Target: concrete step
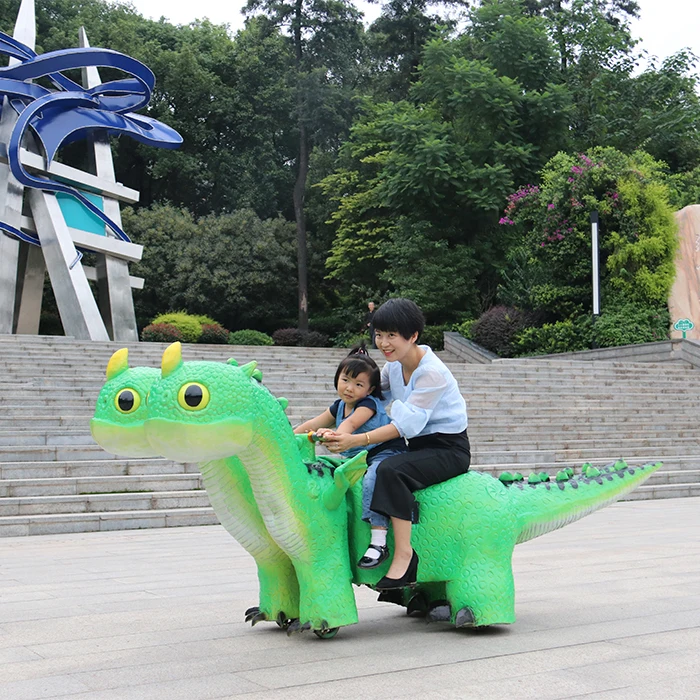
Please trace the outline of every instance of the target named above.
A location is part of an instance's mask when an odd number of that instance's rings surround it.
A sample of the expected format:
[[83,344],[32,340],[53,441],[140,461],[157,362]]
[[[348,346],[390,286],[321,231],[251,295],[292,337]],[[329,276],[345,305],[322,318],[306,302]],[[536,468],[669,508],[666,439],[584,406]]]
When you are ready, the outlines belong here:
[[77,513],[44,515],[0,517],[0,537],[88,532],[116,530],[173,527],[217,524],[218,521],[211,507],[199,507],[195,508],[178,508],[165,510],[132,511],[91,513]]
[[0,517],[34,515],[104,512],[167,510],[179,508],[197,508],[209,506],[209,501],[206,492],[202,490],[174,491],[134,493],[93,494],[49,496],[0,497]]
[[132,475],[49,478],[25,478],[0,480],[0,497],[54,496],[84,494],[179,491],[198,490],[202,488],[200,473],[170,473],[159,475]]
[[155,458],[153,459],[106,459],[63,461],[19,461],[7,462],[0,460],[0,480],[15,479],[24,479],[96,477],[134,476],[138,475],[147,476],[171,474],[191,474],[198,473],[197,465],[191,464],[179,463],[164,459]]

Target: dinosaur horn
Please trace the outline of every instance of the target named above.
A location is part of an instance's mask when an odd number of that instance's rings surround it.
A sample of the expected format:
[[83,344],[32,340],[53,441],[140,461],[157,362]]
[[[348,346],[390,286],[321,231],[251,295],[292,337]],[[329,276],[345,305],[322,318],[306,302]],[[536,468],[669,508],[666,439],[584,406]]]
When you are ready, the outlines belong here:
[[170,345],[163,353],[161,367],[163,378],[167,377],[180,367],[183,363],[181,349],[181,344],[179,341]]
[[107,380],[110,380],[128,369],[128,348],[123,348],[114,352],[107,365],[106,374]]
[[243,371],[248,377],[252,377],[257,366],[257,361],[251,361],[244,365],[240,366],[241,371]]

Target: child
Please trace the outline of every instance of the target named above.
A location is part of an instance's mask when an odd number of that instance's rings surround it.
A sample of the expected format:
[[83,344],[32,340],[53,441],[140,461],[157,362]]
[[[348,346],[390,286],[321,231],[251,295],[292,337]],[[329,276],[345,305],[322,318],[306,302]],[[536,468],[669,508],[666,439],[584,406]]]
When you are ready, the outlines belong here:
[[[405,442],[399,439],[385,443],[369,440],[369,431],[389,424],[390,420],[383,408],[379,368],[363,346],[353,350],[339,365],[336,372],[334,382],[339,398],[322,414],[299,425],[293,430],[298,435],[314,430],[318,436],[324,438],[326,434],[351,434],[358,437],[357,446],[340,451],[343,456],[351,458],[363,450],[368,450],[367,462],[368,468],[363,480],[362,489],[363,519],[371,524],[371,542],[365,554],[358,562],[360,568],[374,568],[387,559],[389,554],[386,541],[389,518],[370,510],[378,465],[386,458],[406,451]],[[335,426],[335,432],[328,429]]]
[[[394,532],[395,550],[389,571],[375,586],[380,590],[399,588],[415,583],[417,578],[418,556],[411,546],[411,527],[414,516],[414,492],[467,472],[470,465],[470,448],[466,430],[467,418],[466,405],[452,374],[427,345],[417,345],[417,340],[424,327],[423,313],[415,303],[407,299],[391,299],[378,308],[373,319],[377,346],[388,360],[381,372],[381,389],[393,403],[391,407],[391,423],[371,430],[366,439],[375,442],[384,442],[401,436],[408,440],[408,452],[387,458],[378,469],[371,509],[390,517]],[[337,432],[326,435],[327,445],[332,452],[348,450],[362,443],[363,437]]]

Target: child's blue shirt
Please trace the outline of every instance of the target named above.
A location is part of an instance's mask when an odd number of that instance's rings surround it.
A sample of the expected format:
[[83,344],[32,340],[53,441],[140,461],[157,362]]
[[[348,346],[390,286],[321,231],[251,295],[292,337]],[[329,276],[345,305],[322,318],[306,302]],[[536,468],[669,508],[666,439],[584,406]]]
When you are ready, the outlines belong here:
[[[369,395],[357,403],[352,412],[347,416],[345,416],[345,402],[339,399],[334,402],[329,409],[335,418],[336,424],[336,428],[360,406],[365,406],[376,411],[372,417],[356,430],[352,434],[361,434],[391,423],[390,419],[385,409],[380,401],[373,396]],[[368,451],[380,443],[369,443],[371,444],[349,449],[341,453],[345,457],[352,457],[364,450]]]

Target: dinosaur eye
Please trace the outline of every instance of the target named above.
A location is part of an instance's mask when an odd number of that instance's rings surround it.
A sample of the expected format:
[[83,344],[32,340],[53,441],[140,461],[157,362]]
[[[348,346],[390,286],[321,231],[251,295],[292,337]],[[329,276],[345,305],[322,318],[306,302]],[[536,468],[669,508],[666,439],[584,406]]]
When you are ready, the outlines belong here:
[[182,386],[178,393],[178,401],[180,406],[185,409],[193,411],[200,410],[206,407],[210,399],[210,393],[206,387],[197,383],[189,383]]
[[126,388],[119,391],[115,398],[115,407],[120,413],[127,414],[132,413],[138,409],[141,403],[140,395],[134,390],[130,388]]

